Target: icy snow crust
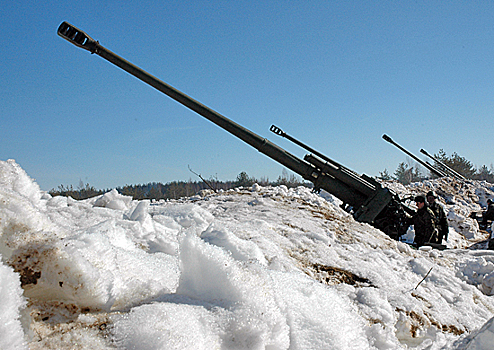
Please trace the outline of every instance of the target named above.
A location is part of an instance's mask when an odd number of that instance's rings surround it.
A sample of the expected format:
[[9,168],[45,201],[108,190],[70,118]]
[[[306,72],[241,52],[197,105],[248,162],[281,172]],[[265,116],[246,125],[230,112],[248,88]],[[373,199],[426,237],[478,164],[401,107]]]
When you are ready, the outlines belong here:
[[[112,191],[102,196],[82,201],[47,195],[13,160],[0,163],[0,349],[398,349],[491,349],[494,341],[494,251],[485,250],[487,237],[467,215],[494,196],[492,184],[477,182],[459,183],[446,179],[414,184],[407,188],[395,183],[385,184],[404,196],[436,189],[450,219],[449,250],[415,250],[405,243],[395,241],[368,225],[359,223],[339,208],[339,200],[329,195],[316,195],[306,188],[264,187],[260,186],[166,202],[136,201]],[[413,229],[407,237],[413,240]]]

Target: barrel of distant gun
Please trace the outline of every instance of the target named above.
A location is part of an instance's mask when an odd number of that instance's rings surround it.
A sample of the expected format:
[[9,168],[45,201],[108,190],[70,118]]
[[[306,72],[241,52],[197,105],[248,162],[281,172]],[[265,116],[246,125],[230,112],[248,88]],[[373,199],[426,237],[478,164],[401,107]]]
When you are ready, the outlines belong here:
[[439,177],[444,177],[448,175],[442,171],[423,161],[411,153],[395,142],[388,135],[384,134],[382,137],[384,140],[392,144],[419,163],[429,170],[432,173],[438,176]]
[[429,154],[426,150],[420,148],[420,152],[432,159],[435,162],[441,166],[447,174],[448,175],[459,180],[465,180],[465,177],[460,174],[435,157]]

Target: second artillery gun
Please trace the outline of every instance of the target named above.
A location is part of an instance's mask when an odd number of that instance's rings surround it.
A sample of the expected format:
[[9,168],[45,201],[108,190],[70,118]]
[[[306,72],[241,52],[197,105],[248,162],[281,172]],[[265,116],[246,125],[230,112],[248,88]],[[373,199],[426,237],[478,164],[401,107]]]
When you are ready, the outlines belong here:
[[381,137],[386,141],[397,147],[399,149],[429,170],[431,174],[440,177],[445,177],[449,176],[458,180],[466,180],[464,176],[460,174],[439,160],[438,158],[431,155],[426,151],[424,149],[420,149],[420,152],[432,159],[439,167],[423,161],[408,151],[391,139],[392,138],[385,134]]
[[462,175],[457,172],[453,169],[440,160],[435,156],[429,154],[426,150],[422,149],[419,151],[430,158],[442,168],[446,174],[458,180],[466,180],[466,178]]
[[433,166],[427,162],[425,162],[420,159],[408,151],[391,139],[392,138],[385,134],[381,137],[385,140],[395,146],[420,164],[424,166],[427,169],[433,174],[439,177],[444,177],[448,175],[443,171]]
[[148,84],[222,128],[253,147],[262,153],[286,167],[312,183],[315,191],[325,190],[340,199],[356,220],[373,225],[391,237],[397,239],[407,231],[408,227],[406,220],[406,214],[414,214],[413,210],[404,205],[398,195],[389,189],[384,187],[374,179],[364,174],[360,175],[325,156],[285,133],[274,125],[270,130],[313,153],[306,155],[302,160],[264,138],[243,127],[153,76],[105,48],[84,32],[64,21],[58,28],[58,35],[75,45],[101,57],[107,60]]

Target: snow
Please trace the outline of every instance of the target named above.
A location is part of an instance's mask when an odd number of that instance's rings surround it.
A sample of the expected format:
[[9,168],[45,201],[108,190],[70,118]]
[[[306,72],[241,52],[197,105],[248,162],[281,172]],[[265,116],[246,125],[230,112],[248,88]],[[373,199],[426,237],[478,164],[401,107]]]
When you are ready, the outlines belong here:
[[[494,198],[494,185],[485,182],[444,179],[426,181],[405,187],[396,183],[385,183],[403,197],[435,190],[447,213],[450,226],[448,249],[441,251],[427,247],[415,250],[405,243],[392,240],[371,226],[357,222],[339,207],[340,201],[329,194],[313,194],[308,188],[264,187],[258,186],[217,193],[205,191],[193,197],[175,201],[136,201],[113,190],[101,196],[81,201],[63,197],[52,197],[41,189],[14,160],[0,161],[0,349],[402,349],[492,349],[494,338],[494,251],[486,250],[488,236],[469,215],[471,211],[480,211],[488,198]],[[413,228],[405,238],[413,241]]]
[[10,267],[0,263],[0,337],[0,349],[16,349],[25,348],[26,343],[23,335],[23,331],[20,319],[19,311],[25,307],[26,302],[22,295],[22,290],[20,286],[20,282],[19,275]]

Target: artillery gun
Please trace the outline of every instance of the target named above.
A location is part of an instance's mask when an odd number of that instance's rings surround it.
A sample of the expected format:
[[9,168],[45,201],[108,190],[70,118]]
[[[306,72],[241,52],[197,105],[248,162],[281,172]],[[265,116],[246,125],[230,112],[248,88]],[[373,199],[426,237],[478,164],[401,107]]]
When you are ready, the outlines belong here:
[[433,156],[423,149],[420,149],[420,152],[432,159],[435,162],[441,167],[443,168],[444,172],[445,172],[450,176],[458,180],[466,180],[466,178],[447,165],[443,162],[438,159],[437,157]]
[[448,176],[448,174],[440,169],[434,166],[427,162],[425,162],[420,159],[408,151],[391,139],[392,138],[385,134],[381,137],[385,140],[395,146],[409,156],[429,170],[431,173],[439,177],[444,177]]
[[397,240],[408,228],[406,221],[406,213],[413,214],[413,210],[405,205],[396,193],[384,187],[374,179],[364,174],[360,175],[325,156],[287,134],[275,126],[271,126],[271,131],[290,140],[313,153],[306,155],[303,160],[295,156],[271,142],[247,129],[197,101],[153,76],[105,48],[84,32],[64,21],[58,28],[58,35],[75,45],[107,60],[153,87],[227,131],[267,156],[288,168],[313,184],[315,191],[325,190],[340,199],[344,205],[357,221],[370,224]]

